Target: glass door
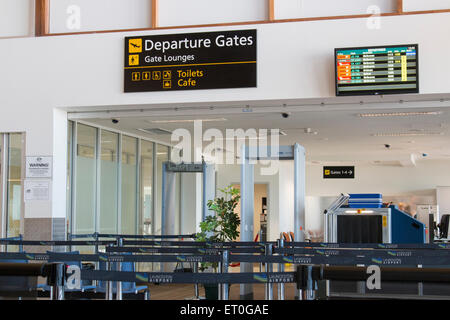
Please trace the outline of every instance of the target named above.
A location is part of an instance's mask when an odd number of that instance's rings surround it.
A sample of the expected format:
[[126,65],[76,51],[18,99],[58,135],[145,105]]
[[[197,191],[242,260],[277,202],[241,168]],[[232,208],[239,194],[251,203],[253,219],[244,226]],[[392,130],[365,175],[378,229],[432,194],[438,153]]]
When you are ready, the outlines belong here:
[[8,146],[7,181],[7,206],[5,202],[5,207],[7,207],[7,237],[16,237],[23,233],[22,219],[23,207],[22,190],[23,192],[23,177],[22,172],[24,155],[23,157],[23,134],[19,133],[9,133],[7,142]]
[[[0,133],[0,207],[1,211],[0,218],[0,238],[5,238],[6,236],[6,211],[3,205],[5,197],[4,188],[5,183],[4,178],[4,165],[5,161],[4,156],[4,135]],[[2,252],[3,250],[3,245],[2,247]]]
[[4,133],[0,135],[0,208],[1,212],[0,219],[0,237],[4,238],[9,237],[16,237],[23,233],[23,184],[24,140],[24,134],[20,133]]

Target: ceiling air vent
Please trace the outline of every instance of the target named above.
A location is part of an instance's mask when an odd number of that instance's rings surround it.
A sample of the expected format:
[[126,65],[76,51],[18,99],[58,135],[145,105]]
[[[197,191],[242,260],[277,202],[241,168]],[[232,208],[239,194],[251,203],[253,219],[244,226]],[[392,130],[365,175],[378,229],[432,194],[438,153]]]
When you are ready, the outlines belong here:
[[141,128],[137,129],[137,130],[148,133],[155,135],[170,135],[173,133],[170,131],[165,129],[157,128],[150,128],[142,129]]

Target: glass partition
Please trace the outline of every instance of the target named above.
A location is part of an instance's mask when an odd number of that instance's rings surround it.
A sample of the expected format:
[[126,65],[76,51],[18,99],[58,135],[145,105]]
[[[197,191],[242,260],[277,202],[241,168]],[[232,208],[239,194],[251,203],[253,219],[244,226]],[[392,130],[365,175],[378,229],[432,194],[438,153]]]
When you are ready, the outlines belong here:
[[76,193],[75,202],[74,233],[79,234],[91,233],[95,232],[96,194],[96,141],[97,129],[83,124],[78,124],[77,129],[76,171],[75,191]]
[[152,229],[151,227],[152,221],[153,203],[152,198],[153,192],[152,188],[153,184],[153,144],[152,142],[141,140],[141,173],[140,177],[141,185],[141,205],[140,224],[139,233],[141,234],[148,235],[152,233]]
[[117,230],[118,220],[118,203],[117,199],[118,185],[118,134],[102,129],[100,139],[101,139],[100,170],[100,200],[99,223],[98,232],[105,234],[115,234],[119,231]]
[[72,229],[72,220],[69,218],[71,217],[72,203],[71,189],[72,183],[73,160],[72,156],[73,152],[73,137],[74,123],[71,121],[69,121],[68,126],[68,130],[67,134],[68,139],[67,160],[67,183],[66,192],[67,200],[66,204],[67,228],[66,233],[70,233]]
[[120,234],[136,234],[137,220],[137,203],[136,199],[137,195],[137,139],[135,138],[123,135],[122,140],[122,148],[121,187],[121,223]]
[[[178,174],[176,175],[175,186],[175,204],[176,202],[175,209],[175,219],[174,234],[181,234],[181,220],[182,222],[181,215],[181,209],[180,207],[182,194],[181,196],[182,181],[182,177],[187,174]],[[171,147],[170,150],[172,151]]]
[[[169,147],[149,141],[107,130],[90,126],[76,122],[69,122],[68,163],[68,219],[73,225],[68,229],[74,234],[92,234],[96,232],[103,234],[161,234],[162,163],[169,160]],[[176,203],[180,203],[180,182],[177,178]],[[179,229],[179,205],[176,209],[176,233]]]
[[153,228],[154,234],[160,235],[162,231],[161,228],[161,222],[162,208],[161,204],[162,200],[162,163],[169,160],[169,148],[166,146],[158,144],[156,154],[156,192],[154,222],[154,230]]
[[22,167],[23,137],[22,133],[10,133],[8,136],[8,144],[9,148],[8,155],[8,168],[7,191],[8,198],[7,215],[8,219],[7,224],[7,237],[13,237],[18,236],[21,232],[22,193],[23,186],[22,179]]

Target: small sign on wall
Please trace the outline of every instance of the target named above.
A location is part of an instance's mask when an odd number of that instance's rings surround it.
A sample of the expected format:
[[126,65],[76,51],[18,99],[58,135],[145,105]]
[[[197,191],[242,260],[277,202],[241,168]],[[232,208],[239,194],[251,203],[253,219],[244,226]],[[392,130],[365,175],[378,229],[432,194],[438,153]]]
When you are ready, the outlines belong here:
[[323,169],[323,178],[326,179],[354,179],[355,177],[355,167],[353,166],[324,166]]
[[26,178],[52,178],[52,156],[26,156]]
[[24,183],[24,200],[26,201],[30,201],[41,200],[46,201],[50,200],[50,181],[40,181],[26,180]]

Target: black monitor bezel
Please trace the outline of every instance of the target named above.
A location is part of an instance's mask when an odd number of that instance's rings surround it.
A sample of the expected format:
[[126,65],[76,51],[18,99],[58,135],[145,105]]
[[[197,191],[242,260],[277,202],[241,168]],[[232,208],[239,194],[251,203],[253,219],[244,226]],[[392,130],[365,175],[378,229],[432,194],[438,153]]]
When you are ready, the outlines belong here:
[[[397,45],[373,46],[354,47],[336,48],[334,50],[335,83],[335,92],[336,96],[357,96],[380,95],[385,95],[408,94],[416,94],[420,92],[419,89],[419,44],[399,44]],[[384,90],[372,90],[350,91],[340,92],[338,89],[338,83],[337,60],[337,52],[343,50],[355,50],[368,49],[389,48],[393,48],[395,47],[415,47],[416,51],[417,69],[416,82],[417,86],[413,89]]]

